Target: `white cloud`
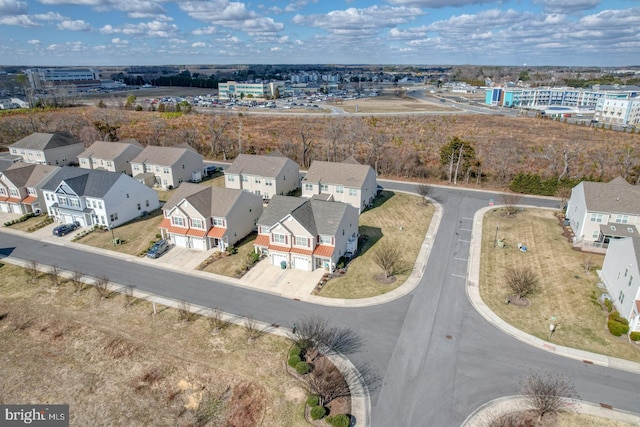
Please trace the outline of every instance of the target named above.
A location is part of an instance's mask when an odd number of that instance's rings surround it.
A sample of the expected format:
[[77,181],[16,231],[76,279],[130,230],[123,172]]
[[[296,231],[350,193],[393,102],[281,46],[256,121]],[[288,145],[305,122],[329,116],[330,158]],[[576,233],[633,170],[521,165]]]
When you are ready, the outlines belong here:
[[69,19],[65,17],[56,12],[48,12],[45,14],[37,14],[33,15],[33,18],[38,20],[51,21],[60,21],[67,20]]
[[209,27],[200,28],[193,30],[192,33],[194,35],[211,35],[216,33],[216,28],[212,26],[207,26]]
[[191,47],[196,48],[202,48],[207,47],[207,44],[203,42],[196,42],[191,44]]
[[62,54],[70,52],[81,52],[87,50],[87,46],[83,42],[78,41],[74,42],[69,42],[61,44],[50,44],[46,49],[54,54]]
[[26,2],[14,0],[0,0],[0,16],[13,15],[19,15],[26,14],[28,6]]
[[278,52],[282,50],[281,48],[276,46],[277,47],[274,47],[270,48],[270,51],[273,52]]
[[571,14],[585,10],[593,9],[599,5],[600,0],[564,0],[560,1],[556,0],[531,0],[532,4],[542,5],[546,13],[552,13]]
[[111,40],[111,43],[115,45],[121,46],[125,46],[129,44],[129,41],[124,39],[118,38],[116,37]]
[[39,45],[41,43],[40,40],[34,39],[30,40],[28,40],[27,43],[30,44],[35,45]]
[[430,0],[389,0],[389,3],[396,5],[417,6],[417,7],[432,8],[457,7],[461,7],[465,6],[493,3],[502,3],[502,0]]
[[17,15],[15,16],[8,16],[0,17],[0,24],[17,26],[26,27],[37,27],[42,25],[34,21],[27,15]]
[[61,30],[78,31],[89,31],[92,29],[90,24],[82,20],[67,20],[60,22],[56,27]]
[[105,25],[100,29],[100,33],[108,35],[113,34],[121,34],[131,36],[153,37],[166,38],[176,36],[179,32],[177,25],[159,21],[151,21],[151,22],[132,24],[125,24],[121,26],[115,27],[111,25]]
[[245,4],[240,2],[230,2],[226,0],[214,0],[206,2],[192,1],[181,2],[177,5],[192,18],[222,27],[228,28],[249,33],[251,35],[270,33],[274,33],[284,30],[284,24],[275,21],[271,18],[262,16],[251,10],[247,9]]

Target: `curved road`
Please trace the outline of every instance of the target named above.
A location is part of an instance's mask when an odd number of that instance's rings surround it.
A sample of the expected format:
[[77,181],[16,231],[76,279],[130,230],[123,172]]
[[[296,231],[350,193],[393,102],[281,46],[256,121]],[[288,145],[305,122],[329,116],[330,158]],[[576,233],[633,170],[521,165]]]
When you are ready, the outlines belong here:
[[[372,390],[372,425],[381,427],[450,426],[460,425],[469,414],[485,402],[498,397],[517,393],[519,380],[531,367],[563,372],[572,378],[581,397],[585,400],[610,404],[619,409],[634,411],[640,406],[640,376],[564,358],[531,347],[506,335],[489,324],[472,308],[465,294],[465,282],[473,213],[498,195],[490,193],[434,187],[431,196],[443,206],[443,216],[423,278],[415,290],[406,296],[386,304],[361,308],[322,307],[211,281],[192,275],[157,269],[138,264],[0,232],[0,257],[9,256],[25,260],[38,259],[40,263],[70,270],[80,269],[96,276],[107,274],[111,281],[163,296],[204,306],[220,308],[231,313],[250,316],[270,324],[290,325],[298,319],[311,315],[321,315],[358,332],[365,342],[360,349],[348,355],[355,365],[368,364],[382,379],[380,387]],[[544,199],[524,198],[523,203],[539,206],[554,206],[558,202]],[[386,188],[413,192],[414,184],[383,182]]]

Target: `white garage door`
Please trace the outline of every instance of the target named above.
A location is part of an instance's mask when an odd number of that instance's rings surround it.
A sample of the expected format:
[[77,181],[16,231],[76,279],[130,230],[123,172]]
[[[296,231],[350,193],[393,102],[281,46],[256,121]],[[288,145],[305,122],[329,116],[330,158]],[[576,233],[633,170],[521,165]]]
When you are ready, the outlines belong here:
[[284,261],[286,262],[287,258],[285,255],[277,254],[272,254],[272,261],[273,265],[279,267],[281,266],[281,262]]
[[205,239],[196,238],[192,238],[192,247],[193,249],[202,250],[206,250],[206,244]]
[[7,203],[0,203],[0,212],[7,213],[9,212],[9,207]]
[[73,216],[71,215],[64,214],[63,216],[62,214],[63,223],[72,223],[73,221]]
[[75,216],[74,214],[73,218],[73,222],[74,221],[79,223],[81,227],[84,227],[88,224],[85,224],[84,217],[82,216]]
[[21,206],[17,204],[11,204],[13,212],[18,214],[22,213],[21,210]]
[[186,248],[187,246],[187,240],[186,236],[178,235],[173,235],[174,244],[178,247],[181,247]]
[[295,269],[297,269],[307,271],[309,270],[309,262],[308,258],[304,257],[300,257],[294,256],[293,259],[293,264]]

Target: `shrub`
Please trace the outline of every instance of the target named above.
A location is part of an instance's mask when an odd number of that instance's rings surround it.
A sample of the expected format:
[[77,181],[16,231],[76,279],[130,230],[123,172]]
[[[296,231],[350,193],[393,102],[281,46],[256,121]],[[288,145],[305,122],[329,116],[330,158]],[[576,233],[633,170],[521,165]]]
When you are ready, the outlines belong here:
[[640,332],[635,331],[637,332],[631,332],[630,337],[630,338],[632,341],[636,342],[640,341]]
[[302,351],[301,347],[297,345],[293,345],[290,350],[289,353],[290,358],[291,356],[295,355],[300,357],[302,352]]
[[350,417],[344,414],[339,414],[333,417],[329,416],[324,420],[328,423],[333,427],[349,427],[350,425]]
[[307,405],[311,407],[315,407],[319,405],[319,402],[320,400],[318,395],[309,395],[307,399]]
[[611,301],[612,300],[606,299],[604,300],[604,304],[607,310],[607,312],[611,313],[613,308],[613,305]]
[[297,355],[293,354],[295,355],[290,355],[288,359],[288,365],[293,368],[296,368],[299,363],[301,363],[301,359],[299,355]]
[[227,247],[227,252],[230,254],[237,254],[237,250],[238,251],[236,247],[232,245]]
[[629,329],[629,326],[618,322],[613,320],[609,320],[607,324],[609,330],[612,335],[619,337],[623,335],[624,334],[628,333]]
[[326,414],[326,408],[318,405],[311,408],[310,414],[312,419],[314,420],[318,420],[323,418]]
[[308,363],[303,361],[299,361],[295,366],[296,372],[301,375],[305,375],[311,371],[311,365]]

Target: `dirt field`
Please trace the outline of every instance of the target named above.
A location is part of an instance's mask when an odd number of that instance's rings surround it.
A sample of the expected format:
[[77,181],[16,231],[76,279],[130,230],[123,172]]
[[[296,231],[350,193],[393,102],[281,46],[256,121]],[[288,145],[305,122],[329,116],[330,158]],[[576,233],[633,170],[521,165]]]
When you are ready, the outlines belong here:
[[285,364],[289,341],[266,334],[250,341],[245,328],[230,326],[218,331],[206,318],[182,319],[177,310],[159,306],[157,315],[153,317],[150,303],[143,301],[130,301],[121,294],[100,300],[92,287],[76,293],[69,280],[58,287],[52,287],[46,275],[41,274],[37,283],[29,283],[22,269],[6,264],[0,266],[0,353],[3,367],[0,379],[0,401],[4,403],[69,403],[72,426],[188,426],[193,425],[222,426],[304,426],[303,412],[306,394],[297,381],[285,372]]
[[426,112],[458,112],[461,111],[447,106],[445,104],[439,105],[435,102],[428,102],[406,96],[401,97],[391,94],[387,94],[369,98],[363,98],[355,100],[348,100],[343,102],[339,102],[333,105],[341,108],[350,113],[393,113]]
[[[597,302],[600,292],[596,286],[598,279],[595,269],[602,267],[604,256],[575,251],[564,236],[554,211],[533,209],[507,217],[503,209],[494,209],[484,216],[480,286],[481,297],[493,311],[510,324],[541,339],[548,340],[550,317],[557,317],[557,327],[551,341],[556,344],[640,362],[640,346],[628,342],[626,337],[615,337],[608,332],[605,313]],[[524,265],[529,266],[540,277],[540,291],[529,297],[530,306],[524,307],[505,303],[510,292],[505,284],[504,273],[508,267],[520,267]],[[498,239],[506,241],[506,248],[493,248],[497,228]],[[591,272],[585,272],[584,263],[588,258],[593,266]],[[517,243],[527,245],[527,253],[518,250]]]

